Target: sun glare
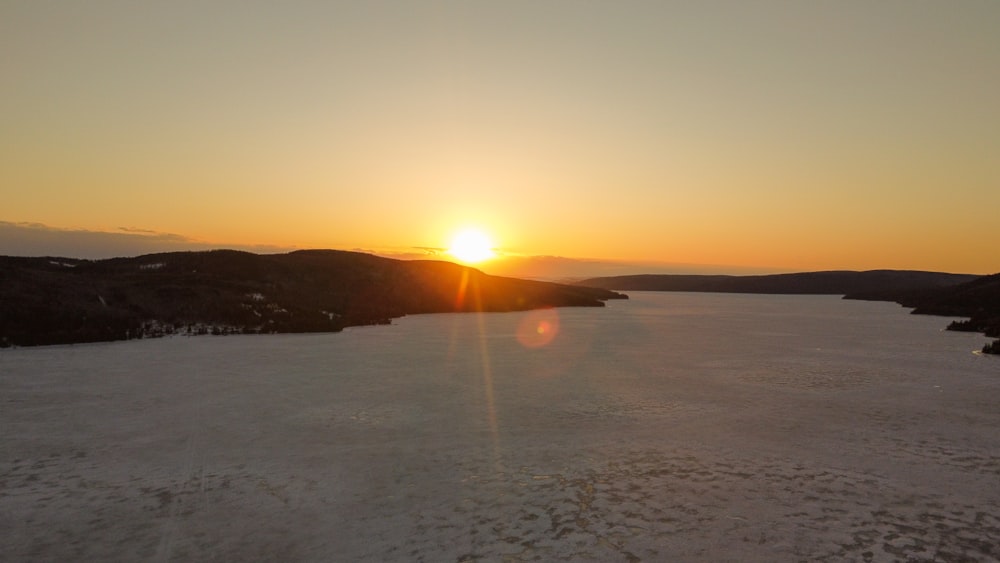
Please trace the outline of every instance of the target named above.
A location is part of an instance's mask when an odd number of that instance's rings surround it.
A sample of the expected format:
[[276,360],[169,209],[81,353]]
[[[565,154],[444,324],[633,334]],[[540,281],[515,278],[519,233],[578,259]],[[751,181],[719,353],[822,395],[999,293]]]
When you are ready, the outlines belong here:
[[489,237],[480,230],[472,229],[468,229],[458,232],[452,239],[448,252],[452,256],[462,262],[469,263],[477,263],[495,257],[496,255],[493,249],[493,244]]

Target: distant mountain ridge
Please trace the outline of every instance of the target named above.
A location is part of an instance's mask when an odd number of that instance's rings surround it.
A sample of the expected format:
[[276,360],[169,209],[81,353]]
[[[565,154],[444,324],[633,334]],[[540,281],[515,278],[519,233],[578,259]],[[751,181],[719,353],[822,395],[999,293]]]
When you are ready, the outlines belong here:
[[195,252],[177,252],[93,261],[65,258],[0,257],[0,346],[22,346],[120,340],[180,333],[328,332],[359,325],[388,323],[393,318],[410,314],[473,311],[510,311],[563,306],[604,306],[603,300],[628,297],[608,290],[492,276],[449,262],[395,260],[362,253],[331,250],[312,250],[270,255],[227,250]]
[[577,285],[615,290],[711,292],[783,294],[825,294],[842,295],[865,292],[909,290],[951,286],[977,279],[976,275],[900,270],[874,270],[870,271],[829,271],[748,276],[656,274],[601,277],[578,281]]

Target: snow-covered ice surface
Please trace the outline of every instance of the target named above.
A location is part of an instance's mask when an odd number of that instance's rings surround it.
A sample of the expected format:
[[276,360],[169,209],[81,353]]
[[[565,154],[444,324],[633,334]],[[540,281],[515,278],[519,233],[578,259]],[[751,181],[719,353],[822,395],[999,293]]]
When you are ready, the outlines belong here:
[[971,353],[986,341],[981,335],[943,332],[947,318],[914,316],[894,304],[844,301],[835,297],[636,293],[603,309],[562,309],[521,313],[412,316],[387,326],[350,329],[340,334],[196,337],[0,351],[0,559],[11,561],[763,561],[998,560],[1000,551],[1000,360]]

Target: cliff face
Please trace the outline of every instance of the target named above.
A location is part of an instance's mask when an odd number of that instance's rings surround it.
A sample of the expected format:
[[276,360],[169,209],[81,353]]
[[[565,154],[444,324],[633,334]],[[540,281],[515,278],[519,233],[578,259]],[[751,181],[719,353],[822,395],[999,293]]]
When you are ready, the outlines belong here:
[[445,262],[392,260],[362,253],[324,250],[268,255],[223,250],[207,252],[182,252],[93,261],[58,258],[28,258],[0,257],[0,347],[118,340],[174,333],[312,332],[337,331],[347,326],[383,323],[405,314],[465,311],[509,311],[562,306],[602,306],[605,299],[626,297],[610,291],[490,276],[471,268]]

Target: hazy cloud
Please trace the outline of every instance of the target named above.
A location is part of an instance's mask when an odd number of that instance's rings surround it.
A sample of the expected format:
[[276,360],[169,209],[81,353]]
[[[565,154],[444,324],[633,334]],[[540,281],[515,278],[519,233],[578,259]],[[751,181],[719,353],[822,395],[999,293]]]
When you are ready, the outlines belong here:
[[[751,268],[717,265],[630,261],[620,261],[600,259],[571,258],[559,256],[506,254],[501,250],[496,258],[473,266],[488,274],[512,277],[556,281],[572,281],[593,277],[638,274],[753,274],[778,273],[776,269]],[[445,248],[423,247],[414,248],[396,251],[383,251],[360,249],[355,250],[401,260],[437,260],[454,261]]]
[[594,277],[640,274],[749,274],[774,273],[774,270],[767,270],[718,265],[608,260],[602,259],[583,259],[558,256],[518,256],[514,255],[484,263],[480,269],[490,274],[514,277],[559,281],[574,281]]
[[[38,223],[0,221],[0,255],[23,256],[45,256],[94,259],[129,257],[162,252],[193,251],[227,248],[265,254],[290,252],[298,248],[269,245],[228,245],[198,241],[182,235],[129,227],[120,227],[115,231],[100,231],[54,228]],[[617,261],[610,260],[569,258],[558,256],[505,255],[501,251],[498,258],[474,266],[488,274],[512,277],[558,281],[578,280],[591,277],[651,273],[698,274],[751,274],[774,273],[780,270],[755,269],[718,265]],[[396,250],[379,250],[356,248],[350,250],[403,260],[453,260],[445,248],[427,247],[413,247]]]
[[23,256],[51,256],[93,259],[136,256],[162,252],[205,250],[220,248],[231,248],[259,253],[274,253],[291,251],[296,248],[268,245],[224,245],[207,243],[172,233],[164,233],[143,229],[121,227],[116,231],[96,231],[81,229],[60,229],[37,223],[17,223],[0,221],[0,255]]

